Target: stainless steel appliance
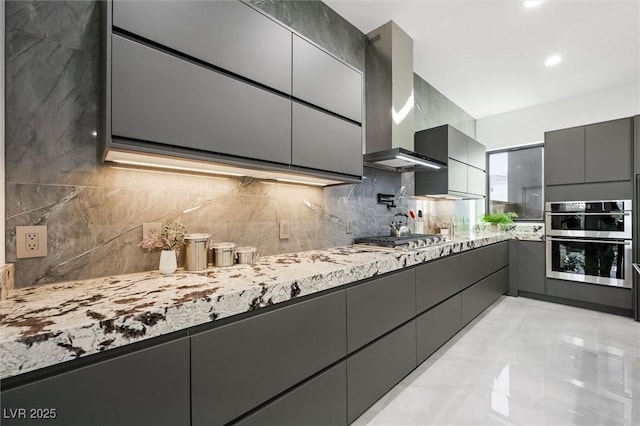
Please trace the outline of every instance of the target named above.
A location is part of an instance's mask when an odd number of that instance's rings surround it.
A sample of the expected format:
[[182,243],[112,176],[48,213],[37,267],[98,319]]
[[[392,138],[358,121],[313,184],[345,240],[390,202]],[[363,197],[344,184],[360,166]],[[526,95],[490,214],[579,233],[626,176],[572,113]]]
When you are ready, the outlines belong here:
[[553,236],[583,237],[632,239],[632,200],[620,200],[618,201],[580,201],[558,202],[547,202],[545,206],[545,216],[546,234]]
[[189,234],[185,235],[185,263],[184,267],[185,271],[202,271],[207,269],[207,243],[208,245],[210,234],[198,233],[196,234]]
[[546,223],[546,277],[588,283],[629,288],[632,287],[632,213],[630,200],[616,200],[612,201],[578,201],[546,203],[545,219]]
[[363,237],[354,239],[354,244],[365,244],[384,247],[407,249],[419,248],[442,243],[447,241],[445,237],[439,235],[421,234],[415,234],[408,236],[383,236]]

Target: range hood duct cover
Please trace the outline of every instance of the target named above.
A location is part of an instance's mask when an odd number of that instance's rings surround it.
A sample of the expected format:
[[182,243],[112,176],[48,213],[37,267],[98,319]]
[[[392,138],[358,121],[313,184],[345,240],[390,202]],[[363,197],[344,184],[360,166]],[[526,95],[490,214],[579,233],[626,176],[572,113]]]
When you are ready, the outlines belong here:
[[365,165],[399,172],[431,170],[435,168],[446,168],[446,164],[414,152],[414,135],[415,131],[414,114],[413,70],[413,41],[393,20],[367,34],[366,61],[366,127],[367,131],[366,152],[363,159]]

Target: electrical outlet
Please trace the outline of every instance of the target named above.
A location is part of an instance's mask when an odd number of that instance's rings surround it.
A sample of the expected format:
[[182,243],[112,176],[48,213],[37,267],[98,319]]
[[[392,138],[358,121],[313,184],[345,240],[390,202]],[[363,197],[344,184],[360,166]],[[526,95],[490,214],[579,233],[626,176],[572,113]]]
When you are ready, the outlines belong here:
[[281,220],[279,223],[279,237],[281,240],[290,238],[289,237],[290,232],[289,221],[287,220]]
[[160,235],[162,232],[162,223],[160,222],[152,222],[148,223],[143,223],[142,226],[143,235],[142,236],[143,239],[149,237],[152,232],[156,234],[156,235]]
[[26,258],[43,257],[47,256],[47,226],[18,226],[16,229],[16,258]]
[[346,234],[352,234],[353,232],[353,221],[351,220],[347,220],[346,223]]

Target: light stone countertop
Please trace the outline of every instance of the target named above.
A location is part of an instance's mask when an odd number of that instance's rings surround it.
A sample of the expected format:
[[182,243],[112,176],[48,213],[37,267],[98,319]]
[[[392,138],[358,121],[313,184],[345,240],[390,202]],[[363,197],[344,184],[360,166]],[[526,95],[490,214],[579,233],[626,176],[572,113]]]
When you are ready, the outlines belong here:
[[15,290],[9,298],[0,302],[0,378],[5,378],[220,319],[239,314],[415,265],[452,254],[518,237],[509,233],[496,233],[479,236],[456,237],[452,241],[419,249],[405,250],[356,245],[323,250],[260,257],[254,265],[236,265],[225,268],[212,268],[202,273],[177,272],[171,275],[162,275],[157,271],[46,285]]

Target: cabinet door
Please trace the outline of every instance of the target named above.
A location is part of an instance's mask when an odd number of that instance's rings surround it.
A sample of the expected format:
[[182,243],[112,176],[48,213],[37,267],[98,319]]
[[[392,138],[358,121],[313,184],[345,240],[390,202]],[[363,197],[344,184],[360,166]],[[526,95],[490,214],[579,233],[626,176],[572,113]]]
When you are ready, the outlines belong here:
[[467,181],[468,193],[476,195],[486,196],[486,175],[485,171],[476,168],[468,165],[467,170]]
[[113,1],[113,25],[186,54],[286,93],[291,94],[291,53],[292,33],[288,30],[250,7],[238,1]]
[[482,170],[486,170],[486,150],[484,145],[472,139],[468,139],[468,164],[472,166]]
[[417,363],[420,364],[432,354],[441,346],[458,332],[462,326],[461,311],[462,307],[461,303],[461,295],[457,294],[416,318],[417,352]]
[[413,270],[406,270],[347,289],[347,344],[349,353],[414,317],[416,312],[415,299],[415,276]]
[[452,191],[464,193],[467,193],[467,180],[468,182],[467,172],[468,166],[465,164],[450,158],[448,162],[448,168],[447,168],[449,180],[449,190]]
[[297,388],[238,423],[237,426],[332,426],[347,425],[346,362],[342,362]]
[[477,316],[486,308],[485,299],[485,286],[484,281],[481,281],[476,284],[468,288],[461,293],[462,319],[462,324],[463,326],[467,324]]
[[449,157],[466,164],[468,163],[468,146],[470,138],[462,132],[448,125],[448,141]]
[[481,247],[466,251],[461,253],[462,271],[462,288],[465,288],[485,277],[488,273],[486,272],[488,268],[486,264],[486,247]]
[[485,247],[486,257],[486,262],[485,275],[488,275],[508,265],[509,263],[509,246],[508,241],[506,241],[493,244]]
[[151,425],[190,425],[189,374],[189,341],[187,337],[98,363],[2,392],[2,405],[5,414],[9,409],[27,408],[27,416],[30,409],[55,409],[55,418],[38,419],[2,418],[2,425],[36,425],[84,426],[88,425],[105,426],[121,425],[126,426]]
[[416,306],[418,314],[428,309],[458,292],[462,289],[462,256],[458,255],[454,255],[443,259],[436,260],[420,266],[415,269],[416,281]]
[[320,111],[294,102],[293,107],[293,130],[292,165],[356,176],[362,176],[362,130],[360,126],[338,118]]
[[518,241],[517,244],[517,274],[518,290],[534,293],[545,294],[545,244],[541,241]]
[[194,335],[191,341],[191,378],[192,422],[193,426],[225,424],[291,387],[338,360],[346,355],[346,316],[345,291],[340,291],[289,306]]
[[362,119],[362,74],[323,51],[317,47],[299,37],[294,35],[293,40],[293,96],[360,123]]
[[585,142],[584,127],[573,128],[547,132],[545,133],[544,160],[545,185],[583,183],[585,178]]
[[353,355],[347,359],[347,389],[348,411],[348,423],[351,423],[416,367],[416,334],[415,321],[412,321]]
[[212,152],[287,164],[290,162],[291,140],[290,100],[132,41],[114,35],[112,47],[112,134],[117,136]]
[[632,130],[632,120],[624,119],[595,124],[586,126],[585,133],[585,182],[597,182],[631,180],[632,174],[632,147],[633,143]]

